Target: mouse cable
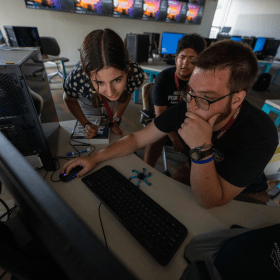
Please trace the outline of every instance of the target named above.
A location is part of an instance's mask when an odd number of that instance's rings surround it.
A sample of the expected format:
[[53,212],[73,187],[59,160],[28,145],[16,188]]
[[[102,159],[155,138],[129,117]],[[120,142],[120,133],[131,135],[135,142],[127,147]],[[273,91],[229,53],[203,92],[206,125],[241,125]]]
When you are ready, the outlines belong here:
[[98,208],[99,217],[102,229],[103,234],[106,247],[107,251],[108,252],[109,252],[106,238],[102,222],[100,210],[102,203],[103,202],[100,202],[99,209]]
[[[69,143],[72,147],[74,149],[78,152],[78,156],[81,156],[81,152],[80,154],[79,151],[74,147],[92,147],[93,149],[88,155],[88,156],[93,153],[96,149],[96,147],[95,146],[90,144],[91,143],[84,143],[77,140],[69,140]],[[71,142],[75,142],[79,144],[74,144]]]

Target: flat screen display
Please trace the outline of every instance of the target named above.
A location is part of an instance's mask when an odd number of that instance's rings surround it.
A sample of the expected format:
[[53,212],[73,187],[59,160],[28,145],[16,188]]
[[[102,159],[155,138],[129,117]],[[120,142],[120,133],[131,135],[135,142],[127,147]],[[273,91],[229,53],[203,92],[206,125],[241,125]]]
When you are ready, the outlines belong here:
[[132,18],[136,19],[138,18],[142,19],[143,0],[113,0],[113,17],[117,17]]
[[101,0],[75,0],[75,9],[77,13],[86,13],[102,15],[102,9]]
[[160,5],[161,1],[159,0],[144,0],[143,7],[143,19],[158,20],[159,18],[160,9]]
[[27,7],[30,8],[47,9],[58,10],[62,10],[62,5],[61,0],[25,0],[26,4]]
[[204,6],[199,5],[190,3],[188,3],[188,10],[187,10],[185,23],[188,24],[199,24],[201,23],[202,15],[203,17]]
[[176,52],[179,40],[186,34],[178,33],[162,33],[162,39],[161,50],[161,54],[176,54]]
[[256,52],[261,52],[263,50],[266,40],[266,38],[264,37],[260,37],[258,38],[257,38],[253,51]]
[[182,6],[182,2],[180,1],[172,0],[168,0],[168,4],[167,13],[166,22],[179,22],[180,18],[180,14]]
[[243,42],[242,38],[237,36],[233,36],[229,39],[239,42]]

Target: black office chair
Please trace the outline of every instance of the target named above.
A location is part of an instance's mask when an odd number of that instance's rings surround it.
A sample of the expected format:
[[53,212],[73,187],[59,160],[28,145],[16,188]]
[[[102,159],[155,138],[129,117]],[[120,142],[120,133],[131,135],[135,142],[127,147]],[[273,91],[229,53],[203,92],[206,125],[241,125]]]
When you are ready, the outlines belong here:
[[[55,38],[51,37],[40,37],[41,49],[42,56],[43,60],[43,62],[48,62],[54,64],[55,67],[56,65],[57,71],[53,73],[51,73],[47,75],[49,82],[53,77],[58,76],[64,80],[66,78],[66,74],[65,67],[64,63],[69,61],[69,59],[65,57],[59,57],[60,52],[60,48]],[[45,74],[45,69],[41,69],[36,71],[33,73],[34,77],[36,73],[44,71],[43,72],[43,80],[46,73]],[[60,63],[60,61],[62,65],[62,73],[59,68]]]
[[[154,106],[153,102],[152,101],[152,93],[153,83],[148,83],[142,86],[142,94],[143,110],[140,110],[141,115],[140,118],[140,123],[142,123],[144,127],[145,126],[152,122],[155,117]],[[168,169],[166,157],[166,153],[167,149],[172,152],[175,153],[179,153],[175,151],[174,150],[173,145],[171,139],[164,144],[163,148],[162,153],[164,168],[164,174],[170,177],[171,177],[170,171]]]

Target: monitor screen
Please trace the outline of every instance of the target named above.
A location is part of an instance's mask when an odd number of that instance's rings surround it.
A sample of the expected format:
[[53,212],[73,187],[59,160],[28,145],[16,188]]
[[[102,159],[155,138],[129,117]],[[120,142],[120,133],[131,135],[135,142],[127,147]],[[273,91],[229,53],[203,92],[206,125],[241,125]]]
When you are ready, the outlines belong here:
[[[27,267],[23,269],[21,265],[17,263],[17,258],[22,251],[17,248],[17,244],[12,244],[16,253],[10,252],[9,259],[1,258],[0,263],[1,267],[7,270],[13,274],[13,272],[22,279],[48,279],[45,277],[41,277],[44,270],[48,269],[50,273],[55,273],[52,268],[59,268],[67,277],[67,279],[100,279],[104,280],[131,279],[136,279],[112,254],[108,253],[102,243],[83,221],[52,188],[43,179],[39,174],[24,158],[5,136],[0,131],[0,180],[5,186],[16,201],[20,209],[18,217],[25,227],[32,235],[37,237],[40,242],[36,247],[43,247],[46,255],[54,261],[47,263],[42,268],[38,270],[39,264],[42,264],[42,260],[38,259],[38,265],[35,258],[29,262]],[[39,275],[34,276],[35,268]],[[11,235],[9,240],[13,240]],[[13,227],[17,229],[16,224]],[[30,269],[30,275],[27,274]],[[32,266],[35,262],[36,266]]]
[[243,38],[243,43],[244,43],[252,47],[255,39],[254,37],[243,37],[242,40]]
[[242,38],[238,36],[233,36],[231,37],[230,38],[230,39],[238,42],[243,42]]
[[231,27],[223,27],[221,31],[221,33],[229,33],[231,29]]
[[45,9],[62,10],[62,5],[61,0],[25,0],[27,8],[32,8]]
[[2,32],[1,31],[0,29],[0,46],[7,44],[6,43]]
[[101,0],[75,0],[75,9],[77,13],[87,13],[101,15],[102,13],[102,11]]
[[136,18],[135,19],[139,18],[141,19],[142,17],[143,1],[141,0],[113,0],[113,17]]
[[273,58],[277,54],[280,43],[280,40],[276,40],[270,39],[271,40],[267,40],[265,45],[264,50],[266,56],[273,56]]
[[144,0],[143,5],[143,19],[155,20],[159,20],[160,8],[160,6],[161,0]]
[[37,27],[28,27],[14,26],[13,28],[17,41],[19,47],[40,47],[40,39]]
[[200,24],[203,15],[204,7],[200,5],[189,3],[188,5],[188,9],[186,15],[185,23],[188,24]]
[[161,51],[161,54],[176,54],[176,52],[179,40],[186,34],[178,33],[162,33]]
[[256,41],[253,51],[255,52],[259,52],[263,51],[264,46],[266,41],[266,38],[264,37],[258,37],[256,40]]
[[179,22],[181,9],[182,7],[182,2],[180,1],[172,0],[168,0],[168,6],[167,13],[166,22]]

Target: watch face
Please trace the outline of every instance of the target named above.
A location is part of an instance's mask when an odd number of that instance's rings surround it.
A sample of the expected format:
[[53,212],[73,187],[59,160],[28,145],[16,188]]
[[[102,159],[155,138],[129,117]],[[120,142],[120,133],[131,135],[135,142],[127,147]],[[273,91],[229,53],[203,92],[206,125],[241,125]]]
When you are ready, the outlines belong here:
[[201,156],[201,154],[197,151],[195,151],[191,153],[191,158],[196,161],[200,160]]

